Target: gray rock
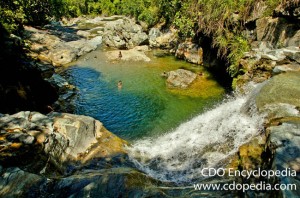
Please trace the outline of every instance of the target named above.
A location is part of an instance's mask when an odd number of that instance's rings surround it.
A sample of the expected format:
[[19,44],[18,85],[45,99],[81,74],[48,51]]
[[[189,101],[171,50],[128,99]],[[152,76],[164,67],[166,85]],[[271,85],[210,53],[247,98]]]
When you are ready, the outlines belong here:
[[279,65],[274,67],[273,72],[274,73],[276,74],[290,71],[300,71],[300,65],[296,64],[287,64],[283,65]]
[[300,63],[300,50],[298,47],[298,50],[284,49],[283,52],[286,56],[295,61],[298,63]]
[[[285,176],[281,175],[279,177],[279,183],[287,185],[293,184],[294,185],[299,186],[300,182],[300,176],[296,174],[299,173],[300,169],[300,146],[299,148],[300,142],[300,118],[297,123],[292,121],[287,123],[283,123],[283,124],[279,126],[269,127],[270,133],[270,141],[275,148],[276,148],[275,153],[273,159],[273,166],[277,170],[281,171],[286,170],[290,170],[290,172],[294,172],[294,175],[290,176],[290,175]],[[300,192],[292,189],[287,190],[282,190],[283,196],[286,197],[300,197]]]
[[31,128],[31,123],[27,120],[30,113],[31,112],[20,112],[11,116],[5,116],[0,118],[1,122],[0,123],[0,128],[3,129],[12,129],[20,131],[21,130],[25,128]]
[[[95,157],[103,158],[125,153],[124,146],[128,143],[114,135],[105,129],[102,123],[90,117],[63,113],[52,113],[47,116],[33,112],[20,112],[17,114],[3,116],[5,117],[0,118],[0,130],[5,129],[5,133],[0,135],[5,137],[0,144],[8,151],[13,151],[14,155],[8,155],[5,151],[0,153],[0,160],[9,160],[18,156],[22,157],[25,153],[29,153],[34,156],[41,155],[50,156],[50,163],[59,170],[63,172],[67,165],[75,162],[84,164]],[[32,145],[31,150],[21,145]],[[29,164],[25,166],[34,166],[34,164],[39,162],[32,162],[33,164]],[[18,143],[19,146],[13,146],[13,143]],[[41,161],[46,157],[40,156]],[[43,152],[39,153],[41,149]]]
[[78,31],[77,31],[76,35],[77,33],[77,35],[85,38],[89,38],[91,35],[91,33],[87,31],[84,31],[80,30]]
[[55,66],[59,66],[64,65],[73,61],[77,59],[77,56],[78,50],[69,47],[65,45],[64,46],[58,47],[50,50],[48,56],[51,61],[51,63]]
[[292,22],[290,22],[286,20],[282,17],[272,18],[274,17],[265,17],[257,20],[256,21],[257,40],[260,41],[265,41],[271,43],[274,47],[279,48],[291,46],[299,46],[300,44],[300,31],[296,24]]
[[93,50],[97,49],[97,47],[101,45],[102,41],[102,36],[98,36],[89,40],[83,39],[66,43],[69,46],[74,49],[77,49],[76,54],[78,57],[88,53],[89,52],[93,51]]
[[194,44],[190,42],[180,43],[176,51],[175,56],[178,58],[180,58],[192,63],[197,64],[202,64],[203,62],[203,51],[201,47],[196,44]]
[[69,84],[63,77],[58,74],[55,74],[51,76],[52,77],[46,80],[49,82],[59,90],[62,92],[66,90],[69,85]]
[[26,136],[22,136],[19,138],[20,142],[23,142],[21,143],[25,144],[29,145],[34,143],[35,142],[35,138],[32,136],[28,135]]
[[[48,178],[27,172],[17,168],[9,168],[4,170],[1,178],[0,179],[0,196],[3,197],[109,197],[139,197],[143,198],[150,197],[174,197],[174,195],[181,198],[188,197],[199,197],[206,196],[208,193],[204,190],[191,190],[193,187],[180,186],[155,180],[141,172],[132,168],[120,167],[115,168],[108,168],[97,170],[89,169],[85,169],[78,171],[74,174],[63,177]],[[233,192],[225,192],[213,191],[208,194],[213,197],[236,197],[237,195]],[[234,180],[223,179],[222,181],[218,180],[209,179],[201,182],[206,183],[232,183]]]
[[256,103],[258,108],[260,109],[267,105],[273,104],[284,103],[300,107],[300,85],[299,87],[300,77],[299,72],[286,72],[288,73],[283,73],[275,76],[269,80],[261,90],[257,97],[256,98]]
[[87,31],[92,35],[90,36],[94,35],[99,36],[103,36],[104,30],[104,26],[102,27],[101,25],[100,27],[96,27],[89,30]]
[[[64,34],[65,39],[61,39],[62,36],[51,35],[49,31],[42,31],[32,28],[26,28],[27,31],[30,32],[29,40],[33,43],[32,51],[38,54],[32,56],[37,56],[41,60],[52,64],[55,66],[59,66],[64,65],[73,61],[77,59],[78,57],[96,49],[101,45],[102,41],[102,36],[97,36],[91,39],[79,39],[73,34],[66,32],[62,31],[61,34]],[[84,36],[88,38],[92,37],[89,32],[79,31],[77,33]],[[36,50],[37,46],[39,50]]]
[[[291,184],[300,185],[300,179],[299,174],[300,168],[300,125],[300,114],[299,110],[300,104],[300,89],[299,85],[300,79],[300,72],[287,72],[276,75],[266,82],[260,85],[258,90],[253,94],[255,103],[260,113],[265,115],[265,120],[266,126],[270,126],[266,130],[269,136],[267,145],[272,151],[272,169],[280,171],[286,170],[292,172],[294,171],[294,175],[280,175],[278,179],[279,184]],[[299,191],[290,189],[281,191],[284,197],[299,197]]]
[[54,69],[53,65],[49,64],[44,64],[36,63],[35,66],[36,67],[38,71],[40,71],[42,78],[50,78],[55,72],[54,73]]
[[279,60],[278,57],[268,54],[263,54],[262,53],[261,58],[270,60],[277,61]]
[[[132,49],[126,50],[119,50],[109,51],[105,53],[106,57],[111,61],[119,60],[124,61],[142,61],[149,62],[151,59],[144,53],[144,49],[145,51],[146,49],[147,48],[138,46]],[[121,51],[122,56],[120,59],[119,54]]]
[[123,18],[115,21],[111,21],[106,24],[104,28],[103,41],[107,46],[116,48],[121,49],[128,48],[132,48],[136,46],[141,45],[148,43],[148,38],[147,34],[143,31],[141,26],[136,24],[135,23],[135,22],[127,18]]
[[196,78],[198,76],[194,73],[190,71],[182,69],[178,69],[178,70],[168,72],[167,74],[168,78],[167,77],[166,83],[169,88],[179,88],[183,89],[187,88]]
[[40,185],[46,182],[46,178],[44,178],[35,174],[29,173],[22,170],[18,168],[8,168],[2,172],[0,182],[0,197],[24,197],[28,197],[31,193],[31,197],[34,193],[39,191],[39,187],[36,185],[40,184]]
[[151,47],[154,47],[158,45],[156,39],[157,38],[162,35],[162,34],[158,28],[151,28],[149,32],[149,43]]
[[167,49],[172,49],[176,46],[178,41],[177,34],[177,30],[175,29],[168,29],[170,30],[165,33],[161,33],[157,28],[152,28],[149,33],[149,41],[150,47],[156,48]]

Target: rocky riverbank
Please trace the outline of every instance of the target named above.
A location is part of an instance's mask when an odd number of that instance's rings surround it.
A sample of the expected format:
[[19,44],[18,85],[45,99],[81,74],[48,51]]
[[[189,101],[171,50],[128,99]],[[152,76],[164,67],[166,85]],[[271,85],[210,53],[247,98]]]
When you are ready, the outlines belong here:
[[[116,155],[126,153],[124,147],[127,143],[106,130],[102,123],[90,117],[63,113],[57,113],[53,112],[47,115],[40,114],[40,113],[27,111],[18,113],[13,115],[1,115],[0,121],[1,135],[1,164],[4,166],[17,166],[25,168],[27,170],[33,170],[37,173],[48,173],[48,168],[54,166],[56,171],[64,173],[67,167],[75,163],[77,167],[95,158],[107,158]],[[24,159],[21,161],[18,159]]]
[[[105,129],[101,122],[89,117],[63,113],[52,113],[45,115],[36,112],[22,111],[12,115],[0,115],[0,173],[2,177],[0,181],[0,195],[9,197],[22,196],[104,196],[112,197],[140,195],[140,197],[154,196],[162,197],[176,194],[183,197],[192,196],[204,196],[208,194],[195,191],[190,187],[178,187],[174,184],[155,180],[141,172],[136,170],[135,166],[129,161],[126,152],[126,142]],[[296,177],[282,177],[274,178],[270,183],[295,184],[299,187],[300,181],[299,174],[300,170],[299,163],[300,94],[299,85],[300,80],[299,39],[300,30],[294,20],[298,21],[298,14],[291,16],[281,10],[277,10],[275,17],[257,17],[254,21],[248,22],[256,25],[246,30],[251,41],[251,51],[247,52],[240,61],[239,75],[234,82],[236,86],[241,88],[249,82],[261,83],[259,91],[252,93],[252,97],[244,108],[245,113],[249,113],[253,108],[257,107],[258,112],[265,115],[265,123],[261,133],[239,148],[239,152],[233,156],[230,166],[239,169],[248,170],[260,168],[278,170],[289,168],[298,172]],[[70,110],[71,99],[76,89],[55,72],[55,67],[66,65],[79,57],[96,49],[102,45],[118,50],[106,53],[110,61],[151,61],[144,53],[147,49],[139,45],[148,45],[152,48],[159,48],[166,49],[180,58],[196,64],[202,64],[204,51],[198,43],[193,43],[189,40],[180,43],[175,29],[162,30],[155,28],[150,29],[148,35],[145,30],[133,20],[122,16],[113,17],[79,18],[51,24],[39,29],[31,27],[25,28],[28,47],[32,58],[39,62],[29,64],[30,71],[38,71],[39,81],[46,84],[52,99],[40,105],[49,111],[58,110],[65,112]],[[167,73],[169,87],[185,88],[197,78],[196,74],[180,70],[181,75],[191,77],[187,82],[177,78],[177,73],[172,71]],[[15,93],[26,100],[30,93],[25,83],[16,83],[16,87],[8,85],[11,90],[6,90],[1,86],[1,90],[6,93]],[[298,191],[281,191],[281,196],[300,196]],[[214,183],[220,183],[224,182],[219,180]],[[210,192],[212,196],[216,192]]]

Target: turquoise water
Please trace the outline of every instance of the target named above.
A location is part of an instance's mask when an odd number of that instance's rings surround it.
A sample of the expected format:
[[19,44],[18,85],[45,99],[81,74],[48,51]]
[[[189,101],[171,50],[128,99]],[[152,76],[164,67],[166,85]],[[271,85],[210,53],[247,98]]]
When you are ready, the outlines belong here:
[[[107,60],[102,49],[91,53],[83,57],[69,66],[63,73],[71,83],[78,87],[79,93],[75,100],[75,113],[93,117],[101,121],[108,130],[129,141],[151,136],[156,136],[169,131],[175,128],[181,123],[211,107],[222,99],[224,92],[223,88],[216,83],[208,72],[203,68],[178,60],[171,56],[158,58],[154,56],[151,52],[147,54],[151,58],[151,62],[132,62],[118,61],[112,62]],[[159,75],[164,71],[168,71],[178,69],[179,68],[186,68],[197,72],[201,71],[205,73],[206,78],[194,87],[194,91],[187,91],[169,90],[165,84],[165,79]],[[120,79],[123,83],[122,89],[118,88],[117,84]]]

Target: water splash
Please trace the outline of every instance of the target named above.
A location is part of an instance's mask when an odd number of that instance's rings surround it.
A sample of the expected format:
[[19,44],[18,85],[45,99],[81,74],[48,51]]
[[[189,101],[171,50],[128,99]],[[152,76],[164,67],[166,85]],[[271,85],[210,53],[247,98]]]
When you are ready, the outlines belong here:
[[183,182],[187,182],[201,178],[201,171],[203,168],[220,167],[225,167],[226,160],[237,151],[240,146],[248,141],[259,132],[262,125],[262,117],[255,113],[255,108],[251,108],[251,111],[244,111],[248,97],[244,96],[237,96],[237,97],[229,99],[213,109],[203,114],[197,116],[191,120],[182,124],[175,130],[158,138],[146,139],[135,142],[132,147],[128,148],[130,158],[138,168],[153,177],[162,181]]

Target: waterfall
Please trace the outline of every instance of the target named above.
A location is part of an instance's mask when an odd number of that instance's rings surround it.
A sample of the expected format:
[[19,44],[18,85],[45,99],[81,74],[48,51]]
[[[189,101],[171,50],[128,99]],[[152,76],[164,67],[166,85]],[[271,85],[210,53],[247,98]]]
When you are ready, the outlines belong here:
[[[255,112],[254,103],[249,102],[250,94],[243,96],[239,95],[226,100],[214,108],[202,114],[195,117],[189,121],[180,125],[177,129],[159,137],[145,139],[137,141],[128,149],[130,158],[138,168],[152,177],[163,181],[180,182],[187,182],[201,178],[201,170],[204,168],[216,168],[221,167],[225,168],[231,156],[237,152],[239,147],[250,140],[254,136],[258,134],[262,126],[263,118]],[[245,111],[247,103],[253,105]]]

